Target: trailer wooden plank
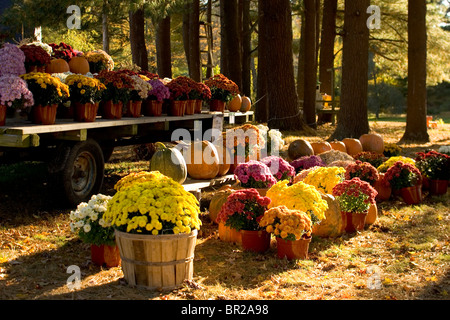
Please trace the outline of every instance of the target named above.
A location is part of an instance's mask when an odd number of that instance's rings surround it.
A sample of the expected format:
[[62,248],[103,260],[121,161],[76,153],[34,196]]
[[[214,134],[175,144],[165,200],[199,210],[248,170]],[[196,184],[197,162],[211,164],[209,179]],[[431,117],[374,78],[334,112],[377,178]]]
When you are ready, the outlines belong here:
[[25,148],[31,147],[35,147],[39,146],[39,141],[40,139],[38,135],[32,134],[21,135],[7,134],[1,134],[0,137],[0,145],[4,147]]

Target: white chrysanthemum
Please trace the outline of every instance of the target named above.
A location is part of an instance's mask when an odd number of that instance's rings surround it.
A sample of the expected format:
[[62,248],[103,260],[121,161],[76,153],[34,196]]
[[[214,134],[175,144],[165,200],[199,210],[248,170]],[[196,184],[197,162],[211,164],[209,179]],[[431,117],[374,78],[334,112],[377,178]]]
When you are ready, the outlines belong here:
[[88,233],[88,231],[89,233],[91,229],[91,225],[89,224],[85,224],[83,227],[84,232]]

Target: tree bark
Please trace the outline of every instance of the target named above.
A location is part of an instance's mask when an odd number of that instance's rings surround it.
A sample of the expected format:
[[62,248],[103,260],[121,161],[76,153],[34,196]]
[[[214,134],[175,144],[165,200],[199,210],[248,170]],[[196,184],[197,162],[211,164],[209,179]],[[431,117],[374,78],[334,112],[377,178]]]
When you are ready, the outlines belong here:
[[200,51],[199,28],[200,27],[199,22],[199,0],[193,0],[191,4],[190,16],[189,21],[189,50],[190,52],[189,57],[190,61],[189,65],[190,67],[189,74],[192,79],[198,82],[202,82],[202,67]]
[[296,92],[293,63],[292,40],[292,16],[290,0],[259,0],[259,4],[262,8],[264,26],[263,30],[266,37],[266,43],[271,44],[265,47],[267,63],[270,64],[270,81],[267,82],[267,90],[269,109],[268,127],[282,130],[300,130],[304,128],[304,121],[301,115],[298,104],[298,98]]
[[157,69],[158,75],[162,78],[172,78],[172,73],[171,50],[171,19],[169,15],[158,22],[156,28],[156,42],[157,64]]
[[134,12],[129,12],[130,37],[130,41],[132,57],[132,62],[143,70],[148,71],[148,58],[146,46],[145,41],[145,28],[144,11],[142,7]]
[[221,43],[220,46],[220,73],[224,75],[230,74],[229,73],[228,64],[229,62],[227,58],[227,51],[226,47],[228,42],[227,36],[228,38],[228,32],[226,31],[227,25],[227,21],[225,17],[225,4],[227,0],[220,0],[220,38]]
[[242,86],[241,93],[247,96],[251,97],[251,66],[250,68],[251,60],[251,37],[250,22],[251,24],[250,15],[250,0],[241,0],[242,4]]
[[103,51],[107,52],[108,54],[110,49],[109,32],[109,26],[108,21],[109,7],[108,0],[103,0],[102,15],[102,39]]
[[369,30],[366,24],[368,16],[366,10],[370,4],[370,0],[345,0],[343,47],[342,70],[341,104],[336,129],[329,139],[341,140],[344,138],[358,138],[363,134],[369,132],[368,116],[367,111],[368,87],[369,34]]
[[426,124],[427,106],[427,92],[426,88],[427,72],[426,68],[427,54],[427,38],[426,15],[426,1],[408,0],[408,88],[407,109],[406,130],[400,142],[412,141],[417,142],[429,142],[429,137]]
[[211,27],[206,28],[207,32],[209,33],[208,37],[208,46],[209,50],[208,54],[206,72],[206,79],[210,78],[214,75],[213,66],[213,58],[212,54],[214,41],[213,39],[212,26],[212,1],[214,0],[208,0],[207,5],[207,24]]
[[227,62],[227,73],[222,73],[237,84],[240,89],[242,88],[242,64],[241,45],[239,39],[240,39],[238,25],[238,4],[237,0],[229,0],[223,1],[220,2],[224,2],[223,9],[223,24],[224,32],[223,36],[225,36],[223,45],[225,46],[220,49],[225,51],[225,59]]
[[299,47],[298,63],[297,78],[297,93],[301,108],[303,108],[304,96],[305,64],[305,13],[302,9],[301,16],[301,31]]
[[308,126],[315,128],[317,127],[316,120],[316,112],[315,108],[316,100],[317,73],[316,38],[316,0],[304,0],[305,8],[305,45],[304,88],[304,99],[303,108],[304,118]]
[[319,69],[319,80],[321,83],[321,92],[332,95],[333,86],[332,81],[332,70],[334,67],[334,48],[336,33],[337,0],[328,0],[324,1],[324,5],[322,25],[322,30],[320,50]]
[[182,20],[182,35],[184,51],[185,51],[186,60],[188,67],[188,71],[189,73],[191,69],[190,62],[191,62],[190,55],[190,48],[189,44],[190,40],[190,15],[191,5],[188,1],[184,6],[184,10]]
[[263,10],[263,6],[260,0],[258,7],[258,50],[257,79],[257,95],[255,103],[255,118],[257,122],[263,123],[267,123],[269,111],[268,110],[269,107],[267,90],[268,76],[267,49],[265,48],[269,47],[269,39],[267,35],[266,26],[265,16]]

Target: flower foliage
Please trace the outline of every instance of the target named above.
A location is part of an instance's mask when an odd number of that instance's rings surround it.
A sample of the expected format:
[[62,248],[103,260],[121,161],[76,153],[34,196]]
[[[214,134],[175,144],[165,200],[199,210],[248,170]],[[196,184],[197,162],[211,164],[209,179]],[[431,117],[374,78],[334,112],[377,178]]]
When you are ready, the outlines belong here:
[[399,156],[395,156],[397,157],[391,157],[380,165],[380,166],[377,167],[378,172],[383,173],[387,172],[388,169],[397,162],[400,161],[404,163],[408,163],[414,165],[415,165],[415,160],[411,158],[407,157]]
[[384,156],[389,158],[391,157],[398,156],[401,154],[402,150],[402,148],[396,144],[394,143],[385,143],[385,147],[383,152]]
[[78,205],[76,210],[70,212],[70,225],[71,231],[77,233],[80,238],[83,242],[95,245],[115,245],[115,239],[114,228],[112,227],[102,218],[104,213],[106,212],[108,203],[112,197],[101,194],[97,194],[92,196],[88,202],[83,202]]
[[383,183],[384,185],[392,187],[392,189],[397,190],[403,188],[414,186],[422,181],[422,177],[420,172],[418,168],[410,163],[406,163],[401,161],[397,161],[387,170],[384,176]]
[[150,80],[148,78],[142,75],[130,75],[133,84],[133,88],[130,92],[130,100],[135,101],[141,101],[147,99],[148,95],[148,94],[152,89],[152,88],[151,84],[146,80]]
[[89,63],[91,72],[93,73],[97,73],[103,70],[112,71],[114,68],[114,62],[110,55],[104,51],[102,50],[94,50],[86,53],[84,56],[87,60]]
[[363,162],[367,162],[369,163],[376,168],[378,168],[382,163],[386,161],[386,157],[382,154],[374,152],[367,151],[363,151],[353,156],[354,159]]
[[265,228],[266,232],[272,233],[276,236],[286,240],[292,240],[290,241],[298,240],[305,236],[308,237],[311,235],[312,225],[311,219],[305,212],[298,210],[291,210],[284,206],[277,206],[266,211],[260,222],[260,226]]
[[51,56],[53,53],[53,48],[49,45],[48,44],[37,41],[33,41],[35,42],[28,43],[27,45],[33,45],[38,46],[42,48]]
[[259,128],[261,145],[263,146],[262,149],[266,149],[267,155],[278,155],[280,151],[285,144],[282,134],[278,129],[271,129],[264,125],[260,124],[256,127]]
[[73,74],[66,77],[65,81],[69,88],[70,94],[70,98],[72,102],[88,103],[94,103],[100,101],[103,91],[107,87],[97,79],[84,76],[85,75]]
[[297,173],[301,172],[303,170],[309,169],[313,167],[325,167],[326,165],[322,158],[316,155],[312,155],[310,156],[303,156],[297,159],[292,161],[290,164],[293,166]]
[[26,73],[25,62],[25,55],[23,51],[18,47],[10,43],[5,43],[0,50],[0,75],[5,75],[10,74],[18,76]]
[[21,78],[15,75],[9,75],[8,74],[0,76],[0,104],[8,107],[19,108],[31,106],[34,104],[33,94],[31,92],[28,88],[27,83]]
[[45,49],[40,46],[34,45],[23,45],[19,48],[23,51],[25,55],[25,65],[34,66],[44,66],[50,63],[51,59],[50,55]]
[[77,54],[73,48],[69,45],[65,43],[61,42],[59,43],[61,44],[49,43],[49,45],[52,49],[52,57],[58,59],[63,59],[67,61],[68,62],[70,61],[72,57],[77,56]]
[[211,99],[215,99],[220,100],[226,102],[230,101],[235,95],[239,94],[239,88],[236,83],[226,77],[222,74],[218,74],[206,80],[205,79],[205,84],[210,88],[211,92]]
[[152,79],[148,81],[152,87],[152,91],[151,89],[148,94],[148,99],[152,100],[156,100],[160,102],[164,100],[165,99],[169,99],[170,97],[170,91],[160,79]]
[[236,179],[240,181],[242,187],[247,188],[270,188],[277,182],[275,178],[272,174],[268,166],[258,161],[254,160],[250,160],[250,161],[238,164],[234,172]]
[[46,73],[33,72],[19,76],[26,81],[29,89],[33,94],[34,100],[34,104],[37,105],[48,106],[46,105],[58,104],[64,102],[70,95],[68,86],[60,81],[59,78],[53,77],[51,75]]
[[276,179],[278,181],[283,180],[287,180],[290,182],[292,181],[295,175],[295,171],[294,167],[290,165],[287,161],[280,157],[276,156],[268,156],[259,161],[263,163],[268,166],[271,172]]
[[318,224],[321,220],[325,219],[325,213],[328,208],[327,200],[323,200],[320,192],[316,188],[301,181],[289,186],[287,180],[283,180],[278,182],[268,190],[266,196],[270,198],[271,202],[269,205],[269,209],[275,207],[285,205],[288,209],[295,210],[299,210],[308,214],[313,224]]
[[365,181],[372,185],[379,179],[379,175],[377,170],[374,166],[367,162],[362,162],[358,160],[356,162],[351,164],[346,167],[345,178],[346,180],[350,180],[353,178],[357,177],[364,181]]
[[416,162],[416,167],[420,170],[422,175],[430,179],[435,180],[450,180],[450,156],[433,150],[427,152],[420,152],[416,154],[417,156],[415,160]]
[[232,157],[237,156],[241,163],[250,156],[255,156],[255,160],[260,152],[262,143],[260,133],[258,127],[250,124],[244,124],[244,125],[235,127],[227,130],[222,135],[224,146],[229,150]]
[[195,81],[188,77],[184,76],[179,76],[167,83],[167,86],[169,90],[171,95],[170,98],[172,100],[188,100],[189,98],[190,93],[194,85],[193,82],[196,82]]
[[259,223],[270,202],[270,198],[260,196],[259,192],[255,189],[241,189],[243,190],[238,190],[229,195],[226,201],[218,214],[216,221],[219,223],[221,222],[230,227],[237,230],[250,230],[255,231],[261,229]]
[[107,210],[103,216],[104,220],[118,230],[124,232],[132,233],[157,235],[162,234],[170,234],[189,233],[194,229],[200,230],[201,222],[199,215],[200,210],[198,201],[192,193],[186,191],[183,186],[172,179],[157,172],[142,172],[125,177],[116,184],[115,188],[117,192],[110,201]]
[[344,181],[338,184],[333,188],[332,193],[337,199],[341,208],[341,212],[367,213],[371,205],[376,204],[375,199],[378,193],[370,184],[358,178],[352,178],[354,179]]
[[345,174],[346,170],[341,167],[319,167],[308,174],[303,181],[304,183],[309,184],[313,186],[318,190],[326,194],[331,194],[334,186],[341,182],[345,179]]
[[133,82],[131,78],[125,72],[111,71],[103,70],[94,77],[98,79],[107,87],[103,92],[102,100],[106,101],[111,100],[115,103],[122,102],[126,103],[129,100],[130,92],[133,88]]

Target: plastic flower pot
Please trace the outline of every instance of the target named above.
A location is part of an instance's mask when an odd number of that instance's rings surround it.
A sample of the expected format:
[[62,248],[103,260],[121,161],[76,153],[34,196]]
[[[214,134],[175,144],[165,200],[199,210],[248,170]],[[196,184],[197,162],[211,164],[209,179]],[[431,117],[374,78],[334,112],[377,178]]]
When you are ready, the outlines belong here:
[[422,185],[420,184],[415,186],[399,189],[400,195],[403,199],[408,205],[417,204],[421,202],[422,200]]
[[347,233],[353,233],[358,231],[362,231],[364,230],[365,222],[367,215],[367,213],[363,213],[345,212],[347,220],[347,222],[345,230]]
[[431,195],[443,195],[447,193],[448,187],[448,180],[429,180],[429,191]]
[[170,116],[184,116],[187,102],[184,100],[172,100],[170,104],[169,113]]
[[58,105],[56,104],[52,104],[54,105],[46,106],[40,106],[42,105],[33,106],[31,111],[32,123],[35,124],[50,125],[55,123],[56,118],[56,114]]
[[392,188],[387,186],[383,185],[382,181],[384,176],[384,173],[381,173],[379,179],[376,181],[375,182],[373,186],[378,193],[376,197],[376,200],[380,201],[384,201],[389,200],[390,197],[392,193]]
[[111,100],[103,102],[102,103],[102,117],[106,119],[121,119],[122,117],[122,102],[115,103]]
[[304,238],[297,240],[293,241],[289,240],[285,240],[277,236],[277,254],[278,258],[282,259],[286,257],[288,260],[303,259],[307,259],[308,255],[309,245],[311,241],[311,237],[303,239]]
[[163,103],[162,101],[152,100],[144,100],[142,107],[142,113],[146,116],[153,116],[158,117],[162,115],[162,107]]
[[214,99],[210,101],[210,111],[219,112],[224,112],[226,103],[223,101],[216,99]]
[[188,115],[193,115],[195,112],[195,108],[196,100],[187,100],[186,105],[185,114]]
[[82,122],[95,122],[99,104],[100,103],[80,103],[76,102],[75,104],[74,102],[73,116],[75,121]]
[[126,116],[129,117],[138,118],[141,116],[142,102],[143,101],[129,101],[127,104]]
[[193,111],[197,114],[200,114],[202,112],[202,108],[203,102],[202,100],[195,100],[195,111]]
[[91,259],[94,264],[101,266],[105,265],[109,268],[121,266],[121,260],[119,250],[120,249],[116,246],[101,245],[99,246],[95,245],[91,245]]
[[262,253],[268,250],[270,246],[270,234],[263,230],[257,231],[245,230],[241,230],[241,243],[244,250]]

